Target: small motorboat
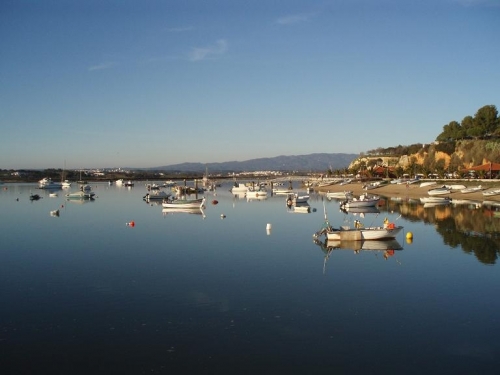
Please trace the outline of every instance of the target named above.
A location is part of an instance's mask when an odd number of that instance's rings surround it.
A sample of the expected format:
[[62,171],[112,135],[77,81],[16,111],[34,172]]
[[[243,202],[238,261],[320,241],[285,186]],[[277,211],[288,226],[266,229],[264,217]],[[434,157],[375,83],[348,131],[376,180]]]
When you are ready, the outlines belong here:
[[432,196],[439,195],[445,195],[451,193],[451,189],[450,188],[446,186],[442,186],[442,187],[435,188],[428,190],[428,195]]

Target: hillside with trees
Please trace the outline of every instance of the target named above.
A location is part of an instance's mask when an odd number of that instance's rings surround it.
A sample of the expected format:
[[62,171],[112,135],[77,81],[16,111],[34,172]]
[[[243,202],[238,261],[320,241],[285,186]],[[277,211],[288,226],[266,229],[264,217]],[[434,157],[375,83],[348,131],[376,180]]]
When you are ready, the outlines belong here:
[[436,138],[435,142],[428,144],[419,143],[407,146],[399,146],[384,148],[379,148],[362,153],[349,167],[350,173],[361,173],[368,177],[372,177],[382,174],[393,177],[399,177],[404,174],[415,175],[413,174],[434,175],[443,177],[451,174],[462,177],[467,175],[467,168],[489,162],[496,163],[500,162],[500,120],[498,116],[498,111],[495,105],[487,105],[482,107],[472,116],[466,116],[459,122],[454,120],[443,126],[443,130]]

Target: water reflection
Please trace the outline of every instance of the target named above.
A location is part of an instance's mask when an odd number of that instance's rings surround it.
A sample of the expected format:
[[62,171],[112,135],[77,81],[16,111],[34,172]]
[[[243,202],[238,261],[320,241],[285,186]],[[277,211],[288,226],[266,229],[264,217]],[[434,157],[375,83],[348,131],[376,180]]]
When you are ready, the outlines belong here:
[[443,238],[443,243],[454,248],[461,246],[464,252],[474,254],[479,261],[486,264],[492,264],[496,263],[500,250],[500,206],[498,202],[481,202],[466,200],[452,200],[451,204],[429,207],[413,200],[397,201],[386,199],[383,205],[379,206],[380,211],[399,212],[405,220],[416,222],[420,221],[425,223],[434,225],[436,232]]
[[173,207],[175,208],[164,208],[162,209],[162,213],[163,217],[165,217],[169,215],[180,214],[188,214],[201,215],[204,219],[206,216],[204,210],[198,207],[194,208],[179,208]]
[[[325,255],[323,267],[323,274],[326,270],[326,264],[331,255],[334,250],[351,250],[355,254],[359,254],[364,251],[371,252],[377,256],[377,258],[380,253],[385,260],[395,256],[396,251],[403,250],[403,246],[396,240],[375,240],[353,241],[345,241],[329,240],[325,239],[324,241],[317,239],[313,239],[314,243],[319,246]],[[397,259],[396,262],[400,263]]]

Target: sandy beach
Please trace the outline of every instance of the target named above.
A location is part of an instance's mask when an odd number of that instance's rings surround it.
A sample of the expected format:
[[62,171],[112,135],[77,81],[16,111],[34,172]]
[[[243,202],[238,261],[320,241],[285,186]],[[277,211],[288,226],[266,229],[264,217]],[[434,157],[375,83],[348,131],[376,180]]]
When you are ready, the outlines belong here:
[[[463,184],[468,187],[473,187],[480,185],[487,189],[494,187],[496,188],[500,188],[500,181],[493,182],[476,180],[478,181],[462,181],[447,182],[439,181],[436,185],[432,186],[420,187],[420,184],[388,184],[378,188],[366,191],[362,189],[365,183],[358,182],[345,185],[331,185],[324,187],[314,187],[315,191],[320,192],[331,192],[352,191],[356,196],[367,192],[371,194],[381,195],[389,197],[416,198],[426,197],[429,196],[427,191],[434,187],[438,187],[444,184]],[[479,201],[493,201],[500,202],[500,195],[490,196],[483,196],[482,191],[464,194],[460,192],[455,192],[445,195],[453,199],[463,199]]]

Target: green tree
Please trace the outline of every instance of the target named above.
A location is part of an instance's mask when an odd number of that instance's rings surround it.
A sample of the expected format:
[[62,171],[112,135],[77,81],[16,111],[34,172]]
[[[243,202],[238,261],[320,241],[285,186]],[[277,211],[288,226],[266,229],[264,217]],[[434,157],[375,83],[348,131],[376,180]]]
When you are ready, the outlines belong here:
[[497,130],[498,124],[498,112],[496,106],[492,105],[486,105],[479,109],[476,113],[474,117],[474,128],[477,128],[481,133],[481,135],[493,134]]
[[472,136],[470,133],[474,126],[474,121],[472,116],[468,116],[464,117],[461,123],[461,127],[463,132],[464,137],[468,136]]

